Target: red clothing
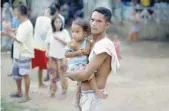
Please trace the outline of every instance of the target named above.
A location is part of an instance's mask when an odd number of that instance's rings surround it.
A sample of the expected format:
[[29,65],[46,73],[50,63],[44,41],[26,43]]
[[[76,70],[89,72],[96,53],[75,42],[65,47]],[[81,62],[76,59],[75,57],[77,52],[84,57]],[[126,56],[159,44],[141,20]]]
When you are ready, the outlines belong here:
[[32,60],[32,68],[40,67],[38,68],[42,69],[47,69],[47,65],[48,59],[46,56],[45,51],[41,51],[41,50],[34,49],[35,55],[35,56]]

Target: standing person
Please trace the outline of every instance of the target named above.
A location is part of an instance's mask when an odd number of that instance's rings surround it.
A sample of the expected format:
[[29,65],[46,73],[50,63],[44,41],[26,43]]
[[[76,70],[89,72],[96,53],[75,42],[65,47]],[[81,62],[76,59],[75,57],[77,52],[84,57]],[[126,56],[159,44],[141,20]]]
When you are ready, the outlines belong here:
[[[60,17],[62,18],[63,22],[63,26],[65,26],[65,19],[60,13],[60,5],[58,4],[53,3],[50,7],[55,9],[54,16],[55,17],[61,16]],[[49,72],[47,70],[47,75],[44,80],[44,81],[48,81],[49,79]]]
[[105,88],[107,81],[107,79],[111,71],[113,71],[113,73],[116,73],[116,68],[119,67],[119,63],[118,60],[114,46],[113,42],[108,38],[106,34],[106,30],[109,28],[112,14],[110,10],[104,7],[98,7],[93,11],[90,22],[91,28],[91,33],[93,37],[93,47],[90,53],[89,58],[89,63],[85,69],[84,71],[80,71],[76,72],[77,71],[67,72],[67,76],[71,79],[77,81],[81,81],[81,93],[80,106],[82,111],[104,111],[104,109],[102,109],[102,101],[103,99],[97,97],[94,90],[90,87],[90,84],[88,80],[90,80],[90,78],[95,77],[96,83],[98,86],[98,87],[102,93],[105,93]]
[[[12,21],[12,25],[11,23],[13,31],[16,32],[20,24],[20,22],[18,18],[17,17],[18,13],[18,9],[19,8],[15,7],[14,8],[12,11],[12,16],[13,14]],[[11,48],[11,57],[13,60],[13,49],[14,45],[13,47],[14,42],[13,41]]]
[[46,87],[44,83],[43,82],[43,70],[46,69],[47,69],[47,65],[48,59],[45,54],[46,54],[46,50],[47,46],[45,42],[47,36],[49,31],[51,30],[51,20],[55,13],[55,8],[51,7],[50,7],[46,9],[43,16],[38,17],[36,21],[35,27],[34,40],[34,48],[35,56],[32,60],[32,68],[38,67],[38,84],[39,88]]
[[[10,4],[7,2],[6,1],[3,5],[2,16],[3,21],[2,22],[2,31],[4,31],[8,33],[10,29],[11,30],[12,29],[11,25],[12,15],[10,9]],[[11,47],[10,46],[12,43],[12,39],[8,37],[4,37],[3,39],[2,37],[2,47],[0,48],[5,49],[10,49]]]
[[133,41],[137,41],[140,37],[141,27],[142,24],[141,23],[140,14],[134,10],[133,9],[133,14],[131,18],[132,22],[132,28],[130,33],[129,34],[129,40]]
[[[11,10],[12,12],[13,18],[12,16],[12,20],[11,24],[12,22],[11,26],[12,24],[12,29],[14,33],[16,33],[18,26],[19,28],[20,22],[18,18],[17,19],[18,12],[18,8],[16,7],[15,6],[13,10]],[[11,57],[13,60],[13,50],[14,46],[14,42],[13,40],[11,47]],[[11,74],[8,74],[8,76],[12,76],[12,72]]]
[[49,34],[52,36],[48,36],[46,39],[47,44],[48,43],[47,53],[49,61],[48,64],[48,68],[50,76],[50,96],[53,97],[55,96],[55,93],[57,89],[57,84],[56,86],[57,78],[59,77],[61,81],[62,87],[62,93],[60,98],[58,99],[64,99],[67,95],[67,88],[68,84],[67,77],[64,75],[66,71],[66,66],[67,64],[65,58],[65,46],[66,46],[69,41],[70,43],[70,37],[68,31],[65,29],[63,24],[64,22],[61,16],[55,16],[52,20],[51,25],[52,23],[52,34]]
[[[66,48],[67,48],[65,55],[68,59],[69,57],[68,64],[68,70],[71,71],[80,71],[85,69],[87,64],[88,64],[88,57],[90,53],[91,47],[91,43],[88,39],[87,41],[87,37],[90,33],[90,28],[88,24],[88,23],[81,19],[76,19],[78,20],[74,20],[72,24],[72,35],[73,39],[72,40]],[[90,85],[92,89],[96,92],[96,96],[104,99],[108,96],[100,92],[100,90],[98,88],[94,76],[90,81]],[[78,85],[76,93],[76,98],[75,107],[79,108],[80,109],[79,103],[80,101],[80,83],[78,83]]]
[[28,18],[27,16],[28,12],[27,7],[22,5],[18,7],[18,13],[17,17],[18,17],[21,23],[18,28],[16,35],[11,31],[10,33],[2,32],[1,31],[1,35],[5,35],[14,39],[14,53],[13,68],[12,72],[13,76],[16,81],[16,83],[18,91],[17,93],[11,95],[11,97],[22,97],[22,93],[21,84],[22,77],[24,78],[25,86],[25,92],[24,97],[18,102],[28,102],[26,101],[30,100],[29,93],[30,83],[30,79],[29,74],[31,70],[31,58],[35,57],[34,56],[33,43],[33,26],[31,22]]

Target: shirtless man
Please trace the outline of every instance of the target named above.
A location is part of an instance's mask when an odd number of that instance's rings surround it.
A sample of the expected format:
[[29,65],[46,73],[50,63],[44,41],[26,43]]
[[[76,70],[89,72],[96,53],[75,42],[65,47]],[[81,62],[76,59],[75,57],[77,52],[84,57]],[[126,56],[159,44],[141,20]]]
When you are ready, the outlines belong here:
[[101,106],[102,99],[101,99],[97,97],[96,96],[93,90],[90,86],[88,80],[95,76],[96,82],[100,90],[100,91],[104,93],[105,86],[107,81],[107,79],[111,71],[115,72],[117,67],[119,66],[119,64],[115,50],[113,43],[110,39],[107,38],[106,31],[110,26],[111,22],[111,17],[112,15],[110,10],[106,8],[102,7],[98,7],[93,11],[90,22],[91,27],[91,31],[93,38],[93,47],[91,52],[89,56],[89,63],[86,69],[82,72],[67,72],[67,76],[71,79],[77,81],[81,81],[81,96],[80,103],[81,111],[104,111],[104,109],[102,109],[102,104]]

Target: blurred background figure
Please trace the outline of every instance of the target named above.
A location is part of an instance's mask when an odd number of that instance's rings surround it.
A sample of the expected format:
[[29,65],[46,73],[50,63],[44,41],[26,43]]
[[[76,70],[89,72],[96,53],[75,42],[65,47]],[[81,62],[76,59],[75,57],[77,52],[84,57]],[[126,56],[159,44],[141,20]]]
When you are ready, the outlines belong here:
[[52,30],[51,24],[51,20],[55,14],[56,10],[56,8],[52,7],[50,7],[45,9],[44,14],[43,16],[39,16],[36,20],[34,34],[34,48],[35,56],[32,60],[32,68],[34,68],[38,67],[38,84],[39,88],[46,87],[46,86],[43,82],[43,70],[47,69],[47,65],[48,59],[46,56],[46,45],[45,41],[49,31]]
[[129,34],[129,40],[133,41],[137,41],[140,37],[140,33],[142,29],[142,25],[140,17],[140,13],[135,11],[137,10],[135,9],[133,9],[133,12],[131,17],[132,25],[131,30]]
[[119,60],[122,58],[120,52],[120,37],[119,36],[115,34],[113,40],[113,41],[115,48],[118,59]]
[[[6,32],[10,32],[12,29],[11,25],[12,17],[12,12],[11,14],[12,8],[11,9],[10,4],[7,2],[6,1],[3,5],[2,14],[2,31]],[[11,49],[9,48],[11,48],[12,40],[11,38],[6,37],[2,37],[1,42],[1,50]]]

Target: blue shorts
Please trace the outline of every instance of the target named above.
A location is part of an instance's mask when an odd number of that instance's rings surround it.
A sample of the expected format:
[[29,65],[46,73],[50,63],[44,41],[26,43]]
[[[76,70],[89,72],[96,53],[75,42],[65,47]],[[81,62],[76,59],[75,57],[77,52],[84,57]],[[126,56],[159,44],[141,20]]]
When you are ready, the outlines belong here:
[[28,75],[30,72],[32,67],[31,66],[31,58],[29,57],[22,57],[19,59],[14,59],[13,64],[12,74],[14,79],[23,79],[21,78],[25,75]]

